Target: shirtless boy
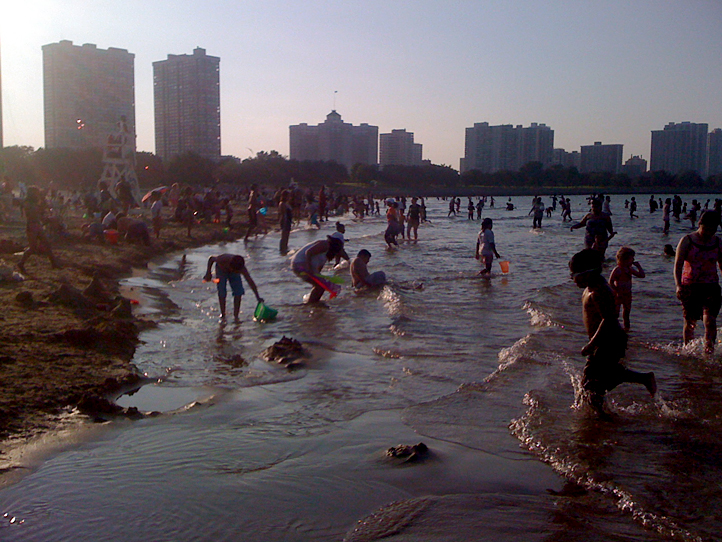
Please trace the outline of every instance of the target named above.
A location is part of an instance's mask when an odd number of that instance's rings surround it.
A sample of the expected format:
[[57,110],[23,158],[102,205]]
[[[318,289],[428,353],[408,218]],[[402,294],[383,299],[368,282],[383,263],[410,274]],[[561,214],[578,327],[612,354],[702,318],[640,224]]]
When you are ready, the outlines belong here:
[[217,289],[221,314],[221,318],[225,320],[226,314],[226,309],[227,281],[231,284],[234,302],[233,313],[235,321],[239,321],[239,313],[241,304],[242,296],[245,293],[241,277],[245,278],[255,295],[258,302],[262,302],[264,298],[260,298],[257,288],[246,267],[243,256],[231,254],[222,254],[218,256],[211,256],[208,261],[207,270],[203,280],[207,282],[213,278],[211,272],[214,262],[216,266]]
[[569,264],[571,278],[579,288],[585,288],[582,295],[583,321],[589,337],[589,341],[580,352],[588,357],[584,369],[582,386],[589,393],[591,406],[601,415],[606,416],[603,407],[605,394],[620,384],[626,382],[642,384],[653,397],[657,389],[654,373],[642,373],[630,370],[624,367],[621,362],[627,348],[627,335],[619,325],[613,292],[602,275],[602,256],[597,250],[585,249],[573,256]]
[[353,287],[358,288],[365,286],[370,287],[376,287],[383,286],[386,282],[386,277],[384,271],[377,271],[373,273],[369,273],[367,266],[371,257],[370,251],[363,249],[358,252],[357,257],[352,260],[350,267],[350,271],[352,278],[352,283]]

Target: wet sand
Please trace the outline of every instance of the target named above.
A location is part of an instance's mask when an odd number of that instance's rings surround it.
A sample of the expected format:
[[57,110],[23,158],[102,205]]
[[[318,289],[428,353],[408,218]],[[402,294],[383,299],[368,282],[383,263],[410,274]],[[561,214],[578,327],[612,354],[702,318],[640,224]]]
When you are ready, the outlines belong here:
[[[135,409],[123,409],[107,399],[125,388],[135,386],[142,378],[131,363],[140,331],[155,324],[146,316],[134,317],[130,305],[142,300],[132,299],[132,292],[120,291],[119,280],[138,269],[145,269],[152,258],[225,240],[234,240],[245,234],[246,226],[238,223],[229,231],[221,224],[200,224],[193,228],[193,238],[188,238],[185,227],[166,220],[160,238],[147,247],[123,242],[112,245],[83,240],[80,235],[81,217],[66,219],[69,235],[50,241],[63,268],[54,270],[45,256],[34,256],[27,262],[24,282],[0,281],[0,381],[0,477],[13,469],[8,453],[17,442],[33,440],[64,425],[69,416],[80,414],[99,420],[119,416],[139,416]],[[19,248],[25,246],[24,221],[16,214],[9,223],[0,224],[0,265],[15,266],[20,258]]]

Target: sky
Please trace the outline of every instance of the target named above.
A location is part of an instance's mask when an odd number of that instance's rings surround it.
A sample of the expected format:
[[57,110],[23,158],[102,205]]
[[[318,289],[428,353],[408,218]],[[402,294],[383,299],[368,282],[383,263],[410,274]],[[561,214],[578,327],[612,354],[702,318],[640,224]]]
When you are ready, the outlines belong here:
[[477,123],[528,125],[535,121],[550,126],[555,131],[554,147],[572,151],[595,142],[624,145],[624,156],[640,155],[649,161],[651,130],[660,130],[670,122],[708,123],[710,130],[722,127],[722,0],[414,0],[326,0],[0,0],[0,51],[2,67],[4,145],[44,146],[42,45],[62,40],[126,49],[135,55],[137,150],[154,152],[152,63],[173,54],[191,54],[195,47],[205,48],[208,55],[220,57],[221,124],[222,154],[246,158],[264,150],[289,155],[289,126],[298,123],[320,124],[334,107],[346,123],[377,125],[380,133],[406,128],[423,147],[423,158],[458,169],[464,153],[465,128]]

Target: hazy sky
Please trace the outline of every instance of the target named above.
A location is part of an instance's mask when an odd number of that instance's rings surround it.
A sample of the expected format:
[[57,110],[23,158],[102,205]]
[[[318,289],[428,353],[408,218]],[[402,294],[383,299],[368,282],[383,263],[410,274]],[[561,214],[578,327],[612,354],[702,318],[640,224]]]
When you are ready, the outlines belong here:
[[378,125],[380,133],[402,128],[415,133],[415,142],[423,144],[424,159],[458,168],[464,149],[465,128],[484,121],[495,124],[545,123],[555,130],[555,146],[573,150],[596,141],[624,144],[625,158],[635,153],[649,159],[650,131],[671,122],[705,122],[710,129],[722,127],[722,0],[430,1],[366,0],[362,1],[196,0],[0,0],[0,27],[5,145],[43,146],[42,45],[66,39],[77,45],[94,42],[99,48],[118,47],[135,54],[137,149],[154,151],[152,63],[173,54],[190,54],[197,45],[220,59],[222,153],[244,158],[261,150],[289,153],[289,124],[322,122],[334,106],[346,122]]

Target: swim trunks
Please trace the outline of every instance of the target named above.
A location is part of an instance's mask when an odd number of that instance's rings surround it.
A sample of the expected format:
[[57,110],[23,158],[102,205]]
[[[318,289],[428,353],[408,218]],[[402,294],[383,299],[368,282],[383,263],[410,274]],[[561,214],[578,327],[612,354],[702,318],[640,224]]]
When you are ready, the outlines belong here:
[[712,315],[716,317],[719,313],[722,303],[722,290],[718,284],[714,283],[699,283],[695,284],[683,284],[680,288],[678,297],[682,303],[685,321],[696,321],[701,319],[705,309]]

